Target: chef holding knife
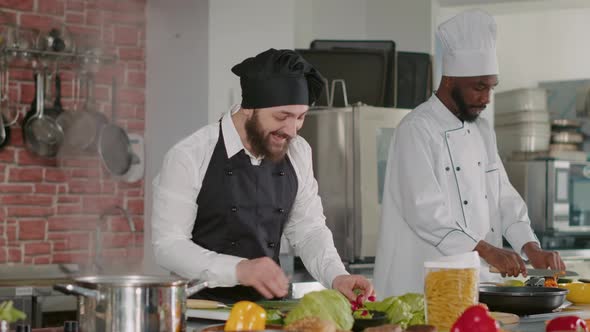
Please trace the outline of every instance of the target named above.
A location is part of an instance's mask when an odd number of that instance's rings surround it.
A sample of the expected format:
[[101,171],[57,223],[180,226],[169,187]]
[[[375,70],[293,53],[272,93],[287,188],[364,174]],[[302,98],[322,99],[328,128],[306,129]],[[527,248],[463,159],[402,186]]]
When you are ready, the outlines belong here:
[[[510,183],[498,154],[494,130],[487,121],[479,116],[490,101],[491,92],[498,83],[498,68],[495,49],[496,27],[494,19],[488,13],[470,9],[439,25],[437,33],[443,49],[442,78],[439,88],[433,96],[406,116],[396,130],[390,148],[382,205],[383,209],[374,278],[377,294],[382,297],[410,292],[423,292],[423,263],[444,256],[477,251],[484,262],[496,268],[504,275],[515,276],[526,273],[524,257],[536,268],[550,268],[557,271],[566,269],[558,253],[542,250],[532,230],[524,201]],[[493,281],[486,265],[482,270],[481,281]],[[501,248],[503,235],[515,251]]]
[[373,287],[365,277],[347,274],[333,243],[332,234],[325,224],[323,210],[312,168],[311,149],[307,142],[297,135],[310,105],[317,100],[322,91],[323,81],[319,72],[294,51],[270,49],[233,67],[232,72],[241,78],[242,103],[225,114],[220,121],[200,129],[171,148],[166,155],[160,173],[154,180],[154,197],[152,223],[152,241],[157,263],[166,269],[186,278],[208,281],[210,288],[197,293],[197,298],[228,302],[266,298],[285,297],[288,292],[289,281],[279,265],[281,235],[285,236],[310,273],[326,287],[337,289],[350,299],[355,299],[353,289],[359,289],[368,296],[373,294]]

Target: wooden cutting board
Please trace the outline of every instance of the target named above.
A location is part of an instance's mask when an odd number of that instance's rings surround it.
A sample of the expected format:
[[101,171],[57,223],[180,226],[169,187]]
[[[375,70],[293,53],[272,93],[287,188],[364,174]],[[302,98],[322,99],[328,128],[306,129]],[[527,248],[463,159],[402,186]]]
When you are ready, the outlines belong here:
[[490,312],[491,316],[502,324],[507,325],[518,324],[520,320],[519,316],[511,313],[497,312]]

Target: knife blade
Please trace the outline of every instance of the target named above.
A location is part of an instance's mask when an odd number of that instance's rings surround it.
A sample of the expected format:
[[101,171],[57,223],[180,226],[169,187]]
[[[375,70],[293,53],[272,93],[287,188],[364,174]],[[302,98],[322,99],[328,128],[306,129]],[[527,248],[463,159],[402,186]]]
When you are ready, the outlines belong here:
[[208,300],[194,299],[187,299],[187,308],[192,309],[211,309],[226,308],[230,308],[229,306],[223,303],[215,301]]
[[[557,271],[549,269],[538,269],[528,268],[526,269],[528,277],[529,276],[538,277],[550,277],[557,276],[558,278],[561,277],[578,276],[579,274],[577,272],[568,270],[564,271]],[[496,268],[492,266],[490,266],[489,271],[492,273],[500,273],[500,271]]]

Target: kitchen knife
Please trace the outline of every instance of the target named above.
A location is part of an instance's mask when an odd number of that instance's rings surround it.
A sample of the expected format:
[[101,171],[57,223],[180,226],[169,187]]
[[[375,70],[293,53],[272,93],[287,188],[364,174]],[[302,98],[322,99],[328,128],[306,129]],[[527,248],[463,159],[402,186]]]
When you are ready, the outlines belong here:
[[[528,268],[526,269],[528,277],[529,276],[536,277],[552,277],[557,276],[558,278],[561,277],[578,276],[579,274],[577,272],[573,271],[565,270],[567,271],[557,271],[549,269],[538,269]],[[492,266],[490,266],[489,271],[492,273],[500,273],[500,271],[496,268]]]

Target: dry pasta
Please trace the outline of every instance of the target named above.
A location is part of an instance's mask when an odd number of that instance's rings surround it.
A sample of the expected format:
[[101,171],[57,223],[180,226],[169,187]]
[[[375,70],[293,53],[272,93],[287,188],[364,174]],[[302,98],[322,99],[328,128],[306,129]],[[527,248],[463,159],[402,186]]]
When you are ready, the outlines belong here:
[[463,312],[468,307],[478,302],[478,273],[477,269],[440,269],[440,270],[428,272],[425,279],[426,316],[428,324],[436,326],[440,331],[449,330],[454,322]]

